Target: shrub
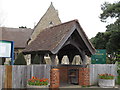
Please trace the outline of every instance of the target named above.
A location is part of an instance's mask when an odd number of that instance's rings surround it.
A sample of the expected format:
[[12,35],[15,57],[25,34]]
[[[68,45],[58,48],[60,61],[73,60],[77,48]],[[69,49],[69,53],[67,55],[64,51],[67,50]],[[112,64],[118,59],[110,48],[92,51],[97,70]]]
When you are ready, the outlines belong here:
[[117,80],[117,84],[120,85],[120,61],[118,62],[119,61],[116,62],[117,68],[117,75],[118,73]]
[[23,53],[20,53],[17,57],[17,58],[14,63],[14,65],[26,65],[27,64],[25,59]]
[[40,64],[40,59],[37,53],[33,61],[33,64]]

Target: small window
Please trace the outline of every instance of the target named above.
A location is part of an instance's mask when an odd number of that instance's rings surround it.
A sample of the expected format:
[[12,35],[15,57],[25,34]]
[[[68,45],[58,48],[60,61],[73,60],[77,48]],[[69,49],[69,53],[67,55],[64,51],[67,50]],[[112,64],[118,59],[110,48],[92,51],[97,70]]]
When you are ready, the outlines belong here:
[[53,25],[53,22],[51,21],[48,23],[51,25]]

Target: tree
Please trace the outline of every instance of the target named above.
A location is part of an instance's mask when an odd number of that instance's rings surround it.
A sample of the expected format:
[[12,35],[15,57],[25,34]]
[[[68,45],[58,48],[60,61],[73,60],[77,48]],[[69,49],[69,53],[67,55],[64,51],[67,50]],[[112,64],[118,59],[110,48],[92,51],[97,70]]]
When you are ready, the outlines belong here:
[[105,2],[101,7],[101,9],[104,11],[102,12],[104,13],[100,14],[100,18],[102,22],[106,22],[109,21],[110,18],[115,20],[114,22],[109,24],[109,25],[106,26],[106,31],[104,33],[100,33],[100,32],[93,38],[91,40],[96,49],[105,49],[107,50],[107,54],[111,57],[108,58],[114,61],[114,62],[111,63],[114,63],[115,62],[117,53],[120,48],[120,0],[119,2],[113,3],[113,4]]
[[26,65],[27,64],[25,59],[23,53],[20,53],[17,57],[17,58],[14,63],[14,65]]
[[111,4],[106,2],[102,5],[101,10],[102,8],[103,12],[104,13],[100,14],[100,17],[101,21],[106,22],[109,18],[110,20],[110,18],[115,20],[114,23],[112,23],[106,26],[107,30],[105,31],[110,31],[115,30],[113,31],[118,30],[120,31],[120,0],[119,2]]
[[101,21],[105,21],[106,23],[107,18],[110,18],[108,17],[112,18],[116,18],[117,20],[115,21],[119,21],[120,15],[120,0],[119,2],[113,3],[113,4],[106,2],[101,6],[101,10],[104,12],[101,14],[100,13],[100,17]]
[[33,64],[40,64],[41,62],[40,63],[40,59],[37,53],[33,61]]

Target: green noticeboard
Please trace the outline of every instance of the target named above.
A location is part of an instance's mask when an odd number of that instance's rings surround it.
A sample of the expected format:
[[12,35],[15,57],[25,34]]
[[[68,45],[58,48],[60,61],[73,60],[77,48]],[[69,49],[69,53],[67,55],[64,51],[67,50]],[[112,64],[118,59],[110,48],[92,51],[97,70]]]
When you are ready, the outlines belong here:
[[104,49],[97,49],[97,51],[94,56],[93,54],[91,57],[91,64],[106,64],[106,50]]

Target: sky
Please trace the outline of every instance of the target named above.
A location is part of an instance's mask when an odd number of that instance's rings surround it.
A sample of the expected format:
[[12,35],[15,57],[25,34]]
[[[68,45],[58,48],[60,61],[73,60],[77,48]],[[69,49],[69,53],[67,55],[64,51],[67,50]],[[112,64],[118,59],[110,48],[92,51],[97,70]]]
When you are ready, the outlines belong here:
[[79,22],[89,39],[93,37],[99,32],[103,32],[106,30],[105,26],[110,23],[104,23],[100,21],[99,17],[102,12],[100,6],[101,8],[101,3],[102,5],[105,1],[108,2],[112,3],[120,0],[0,0],[0,20],[1,26],[7,27],[18,28],[21,26],[26,26],[27,28],[31,28],[33,29],[36,24],[37,24],[40,19],[44,14],[50,5],[52,1],[54,6],[58,11],[58,13],[60,18],[63,23],[71,20],[78,19]]

